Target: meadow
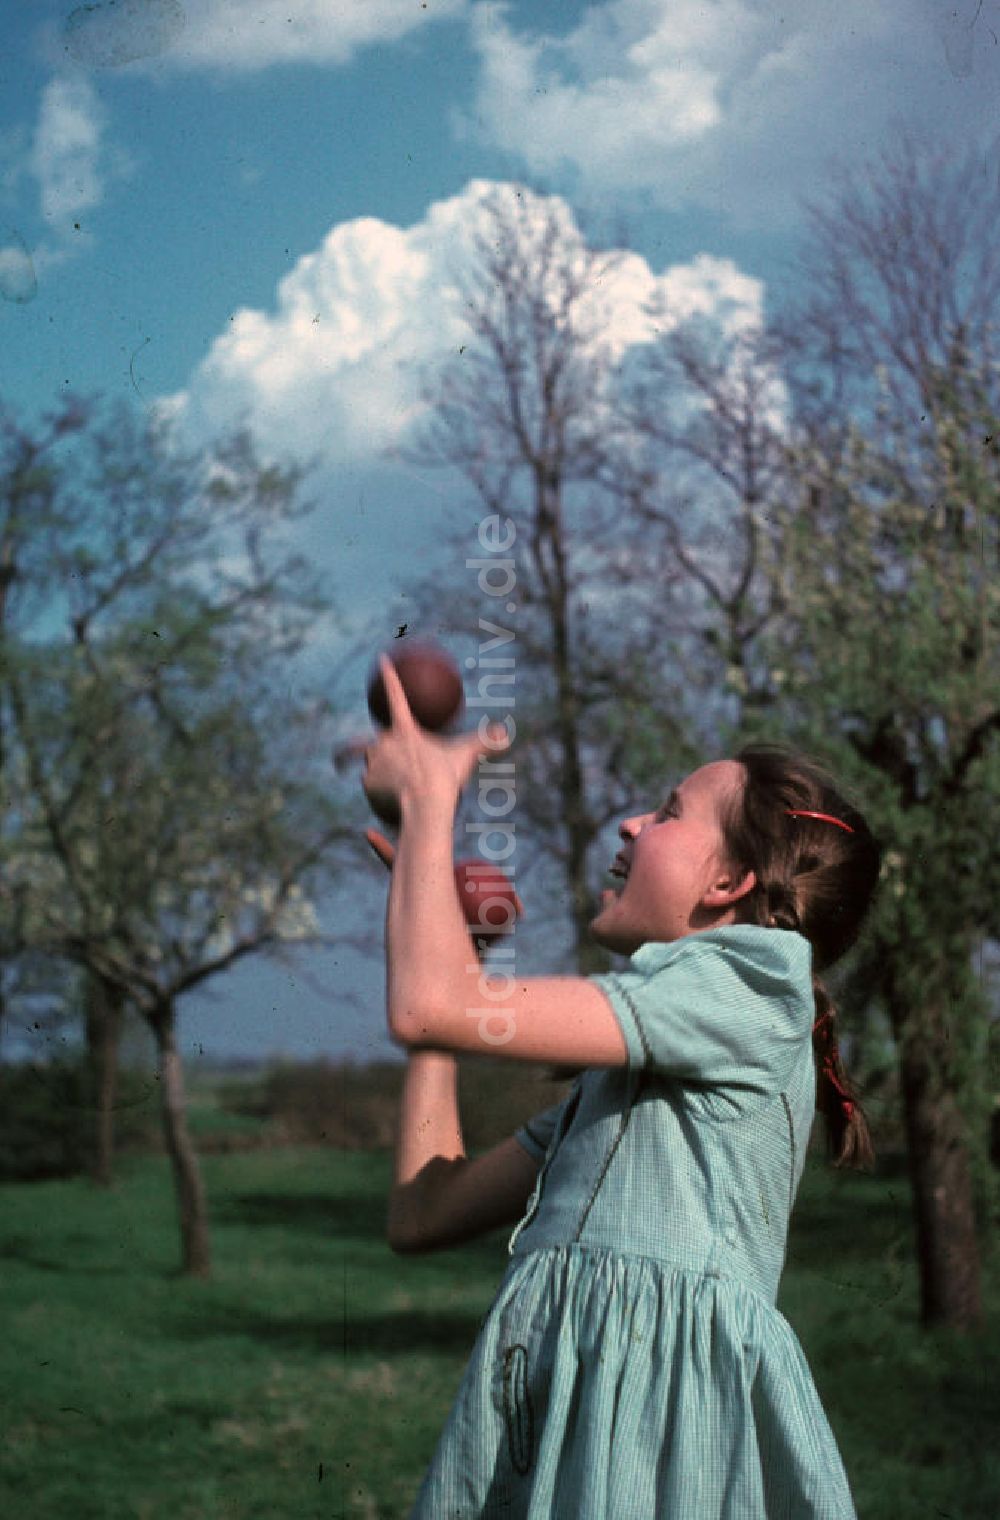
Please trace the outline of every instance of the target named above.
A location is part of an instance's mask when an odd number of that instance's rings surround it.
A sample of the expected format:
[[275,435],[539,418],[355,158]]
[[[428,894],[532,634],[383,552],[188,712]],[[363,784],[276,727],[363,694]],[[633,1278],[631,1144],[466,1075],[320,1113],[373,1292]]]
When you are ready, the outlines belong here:
[[[142,1154],[123,1163],[117,1186],[103,1191],[80,1179],[0,1187],[2,1281],[0,1513],[12,1520],[378,1520],[404,1520],[506,1260],[506,1230],[454,1251],[414,1258],[395,1257],[384,1243],[385,1198],[391,1170],[390,1152],[299,1146],[208,1154],[204,1163],[213,1219],[214,1275],[207,1283],[179,1278],[173,1202],[164,1158]],[[780,1305],[801,1338],[844,1455],[862,1520],[991,1520],[1000,1512],[998,1333],[996,1316],[971,1340],[918,1329],[907,1185],[890,1166],[874,1177],[834,1174],[817,1159],[808,1168],[795,1218]],[[997,1308],[996,1275],[990,1269],[989,1298]]]

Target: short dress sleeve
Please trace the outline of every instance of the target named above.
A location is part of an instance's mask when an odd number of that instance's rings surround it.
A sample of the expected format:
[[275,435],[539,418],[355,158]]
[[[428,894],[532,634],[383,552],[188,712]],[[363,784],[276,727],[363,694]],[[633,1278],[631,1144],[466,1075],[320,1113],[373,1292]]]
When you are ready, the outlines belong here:
[[544,1160],[550,1142],[553,1135],[561,1112],[567,1099],[563,1100],[534,1116],[514,1131],[514,1137],[533,1159],[540,1163]]
[[688,1082],[737,1087],[761,1094],[773,1093],[801,1051],[803,1039],[811,1032],[814,1010],[811,976],[811,948],[805,937],[790,931],[750,926],[735,926],[692,934],[674,942],[649,942],[634,953],[624,971],[594,975],[587,978],[604,992],[620,1024],[627,1049],[627,1066]]

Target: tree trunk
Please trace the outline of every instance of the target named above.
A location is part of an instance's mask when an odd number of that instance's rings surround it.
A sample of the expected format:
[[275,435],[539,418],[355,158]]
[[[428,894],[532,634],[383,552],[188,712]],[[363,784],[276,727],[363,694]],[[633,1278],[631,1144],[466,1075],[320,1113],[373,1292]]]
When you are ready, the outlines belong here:
[[183,1069],[176,1041],[175,1016],[172,1001],[158,1006],[150,1021],[156,1040],[160,1064],[161,1112],[165,1142],[171,1162],[178,1206],[182,1251],[182,1271],[188,1275],[206,1278],[210,1276],[211,1266],[206,1198],[197,1156],[187,1127]]
[[[941,1325],[971,1331],[981,1322],[980,1253],[977,1234],[972,1167],[959,1093],[948,1079],[954,1058],[941,1008],[925,1006],[919,1009],[891,1008],[894,1027],[903,1031],[900,1041],[900,1074],[913,1201],[921,1300],[921,1318],[925,1326]],[[916,1027],[904,1028],[907,1017]]]
[[115,1099],[117,1090],[118,1058],[124,999],[119,989],[92,975],[87,980],[85,1012],[85,1029],[87,1050],[95,1098],[95,1147],[91,1174],[94,1182],[109,1187],[113,1180]]

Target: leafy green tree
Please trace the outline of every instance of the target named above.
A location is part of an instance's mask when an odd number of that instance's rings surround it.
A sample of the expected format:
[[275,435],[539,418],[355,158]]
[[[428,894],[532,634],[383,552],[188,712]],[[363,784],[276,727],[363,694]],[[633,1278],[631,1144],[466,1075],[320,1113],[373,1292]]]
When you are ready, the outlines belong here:
[[9,736],[18,760],[8,768],[8,882],[17,907],[19,944],[77,964],[88,974],[91,1018],[106,1025],[125,1000],[144,1017],[157,1043],[164,1134],[177,1188],[185,1271],[205,1275],[211,1264],[204,1190],[186,1124],[183,1076],[176,1035],[177,1003],[184,994],[249,955],[319,936],[309,898],[332,868],[331,847],[347,833],[316,780],[325,705],[289,699],[287,667],[322,607],[302,563],[281,544],[286,528],[301,515],[300,475],[259,464],[245,436],[212,451],[186,453],[164,423],[121,412],[108,419],[95,415],[46,471],[49,512],[19,521],[16,564],[45,563],[45,586],[32,585],[22,569],[25,617],[5,627],[4,674]]
[[987,1001],[976,967],[984,938],[997,934],[998,855],[985,820],[996,814],[998,797],[998,391],[996,342],[1000,281],[992,254],[1000,228],[1000,194],[983,183],[980,163],[909,143],[899,144],[863,176],[841,179],[824,205],[813,208],[800,300],[760,335],[714,333],[700,320],[669,329],[644,358],[628,406],[641,447],[622,472],[633,520],[686,577],[685,627],[676,643],[702,711],[683,710],[706,747],[779,734],[823,755],[856,785],[888,848],[882,905],[842,990],[866,1022],[881,1002],[895,1040],[912,1182],[924,1322],[973,1325],[980,1314],[979,1237],[989,1212],[986,1142]]
[[[19,629],[38,612],[38,598],[44,599],[44,564],[38,553],[42,536],[59,538],[59,525],[54,498],[54,458],[87,422],[88,409],[72,396],[32,427],[23,426],[12,412],[0,408],[0,675],[5,675],[9,657],[7,648]],[[9,1021],[9,998],[18,980],[24,981],[23,892],[14,893],[8,878],[0,884],[0,1034]],[[19,756],[11,754],[10,733],[11,718],[5,680],[0,678],[0,782],[5,806],[0,814],[0,839],[6,855],[11,838],[19,832],[23,822],[20,809],[12,804],[20,792]],[[38,960],[29,958],[27,985],[20,991],[30,999],[37,993]],[[43,525],[43,534],[34,530],[37,524]]]
[[887,1011],[897,1048],[912,1182],[924,1322],[971,1326],[981,1316],[979,1242],[989,1209],[983,1188],[988,1131],[986,1110],[987,1004],[975,963],[982,941],[1000,932],[1000,864],[992,821],[1000,809],[1000,391],[995,353],[1000,285],[994,252],[1000,234],[1000,189],[983,178],[977,163],[904,143],[861,178],[843,182],[813,217],[808,300],[794,313],[796,400],[791,463],[799,489],[782,516],[781,632],[770,639],[766,660],[781,682],[780,718],[787,729],[826,752],[872,801],[875,821],[887,848],[887,871],[870,949],[856,973]]

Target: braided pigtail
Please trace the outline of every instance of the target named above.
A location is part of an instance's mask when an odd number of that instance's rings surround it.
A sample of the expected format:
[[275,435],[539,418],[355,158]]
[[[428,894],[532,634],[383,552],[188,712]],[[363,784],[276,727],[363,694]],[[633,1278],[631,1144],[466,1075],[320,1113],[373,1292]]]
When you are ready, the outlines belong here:
[[[869,1127],[854,1087],[842,1062],[836,1032],[836,1007],[819,976],[813,974],[812,981],[816,1013],[813,1029],[813,1045],[817,1067],[817,1107],[824,1117],[828,1150],[835,1166],[871,1170],[874,1165],[874,1152]],[[766,884],[761,896],[763,923],[768,926],[803,932],[794,889],[780,881]]]
[[[744,770],[744,785],[734,792],[721,820],[728,859],[737,869],[753,872],[754,884],[742,900],[740,922],[799,933],[810,942],[814,972],[825,972],[854,945],[875,890],[880,871],[881,851],[863,816],[839,791],[827,773],[813,761],[776,745],[747,745],[736,756]],[[840,1057],[836,1033],[836,1010],[824,986],[814,974],[815,1021],[812,1035],[817,1068],[817,1107],[825,1118],[830,1153],[835,1165],[870,1169],[875,1159],[868,1124]]]
[[836,1033],[836,1010],[828,993],[819,978],[813,975],[813,989],[816,1006],[816,1018],[813,1028],[813,1044],[817,1065],[817,1107],[824,1116],[829,1150],[835,1165],[871,1170],[874,1164],[874,1152],[867,1120],[841,1060]]

